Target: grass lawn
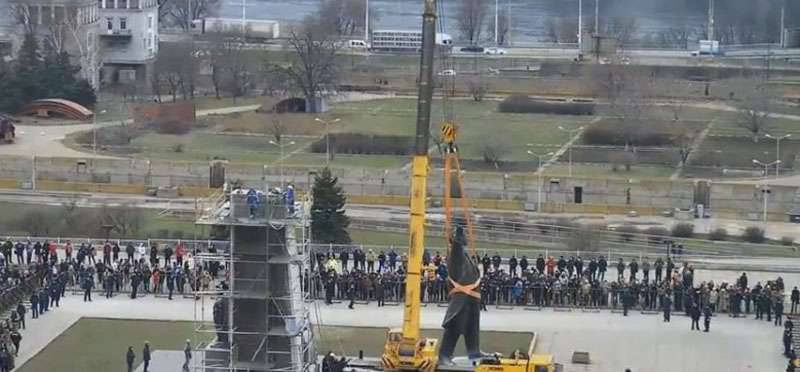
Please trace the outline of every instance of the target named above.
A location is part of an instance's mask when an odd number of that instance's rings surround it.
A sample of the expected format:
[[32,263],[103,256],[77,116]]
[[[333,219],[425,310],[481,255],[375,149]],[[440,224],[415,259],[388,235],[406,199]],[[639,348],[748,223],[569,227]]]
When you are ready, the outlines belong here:
[[[558,149],[570,136],[557,127],[574,128],[589,123],[594,117],[527,114],[505,114],[496,112],[497,101],[475,102],[463,100],[450,102],[460,129],[459,143],[463,159],[482,159],[483,147],[490,146],[501,149],[506,161],[529,160],[527,143],[544,144]],[[275,160],[278,149],[267,144],[270,137],[223,136],[206,131],[197,131],[188,135],[178,136],[147,134],[133,140],[132,145],[151,158],[161,158],[191,160],[207,160],[217,157],[233,161],[270,163]],[[339,118],[339,122],[330,126],[331,132],[350,132],[412,136],[415,130],[416,110],[416,101],[412,99],[381,99],[369,101],[352,102],[333,105],[331,111],[324,116],[329,120]],[[304,136],[296,137],[297,145],[286,149],[287,153],[314,141],[314,136],[324,136],[326,126],[314,120],[316,115],[298,114],[269,115],[252,112],[208,118],[208,123],[214,130],[271,134],[273,126],[269,123],[278,119],[287,135]],[[337,156],[333,165],[378,168],[397,168],[409,161],[407,156],[341,156]],[[304,151],[288,157],[286,164],[297,165],[319,164],[323,154],[312,154]],[[432,134],[438,136],[439,124],[443,118],[443,111],[440,100],[433,109]],[[178,145],[182,146],[181,152],[174,151]]]
[[[204,334],[202,340],[194,330],[194,324],[190,322],[178,322],[85,318],[80,320],[48,345],[42,351],[16,370],[20,372],[65,371],[123,371],[125,364],[124,359],[128,346],[133,346],[137,356],[137,363],[141,363],[141,349],[145,340],[149,341],[153,350],[182,350],[186,338],[191,339],[195,345],[212,340],[209,334]],[[385,340],[387,329],[378,327],[345,327],[323,326],[314,330],[319,331],[316,348],[321,354],[329,351],[350,356],[357,356],[360,349],[368,356],[380,356]],[[481,332],[481,349],[490,352],[507,352],[514,349],[527,349],[533,334],[521,332]],[[423,334],[428,337],[441,338],[442,331],[438,329],[424,329]],[[457,346],[456,355],[465,355],[462,341]]]
[[[756,143],[749,137],[708,136],[699,150],[697,155],[692,158],[690,165],[703,166],[712,166],[726,168],[759,169],[753,166],[752,160],[756,159],[766,163],[773,162],[776,158],[776,144],[774,140],[763,138]],[[800,141],[791,140],[782,140],[781,145],[781,154],[782,168],[789,169],[793,167],[794,160],[800,150]]]
[[[530,160],[526,145],[530,143],[560,146],[569,139],[569,134],[558,129],[559,125],[570,129],[585,125],[592,121],[595,117],[587,116],[549,115],[539,114],[510,114],[496,112],[497,102],[492,101],[476,102],[465,100],[455,100],[450,102],[450,108],[460,128],[458,143],[463,158],[482,159],[482,148],[487,145],[504,148],[506,153],[504,161]],[[335,130],[341,132],[355,132],[413,136],[415,128],[416,101],[412,99],[386,99],[372,101],[344,103],[333,107],[330,114],[341,119]],[[442,102],[436,100],[432,113],[431,131],[434,135],[438,135],[440,124],[444,118]]]
[[207,340],[195,339],[193,322],[175,322],[103,319],[86,318],[80,320],[48,345],[45,349],[16,370],[20,372],[63,371],[121,371],[125,369],[125,355],[128,346],[133,346],[137,356],[136,362],[141,363],[141,351],[145,340],[149,341],[153,350],[165,349],[181,351],[187,338],[192,339],[194,343]]
[[[280,157],[280,148],[269,143],[270,137],[259,136],[255,137],[251,136],[218,135],[204,131],[195,131],[185,135],[165,135],[152,132],[136,138],[131,142],[132,146],[139,149],[139,153],[153,159],[184,160],[211,160],[217,158],[238,162],[271,163],[276,162]],[[291,152],[307,146],[313,140],[306,138],[286,138],[284,151],[287,156]],[[296,142],[292,146],[289,141]],[[176,151],[179,146],[181,151]]]
[[[153,238],[174,238],[180,236],[190,239],[196,236],[203,237],[207,235],[205,227],[196,225],[190,221],[182,221],[157,217],[159,210],[151,209],[142,209],[143,223],[135,237],[140,239]],[[11,213],[0,214],[0,229],[5,235],[28,236],[30,232],[20,227],[20,221],[24,221],[24,217],[33,211],[42,212],[46,215],[57,216],[62,212],[63,207],[52,205],[39,205],[20,203],[0,202],[0,209],[15,212]],[[90,237],[75,231],[51,231],[50,235],[54,237],[60,236],[65,237]],[[102,237],[102,234],[94,234],[94,238]],[[114,232],[110,237],[115,238]]]
[[[373,155],[368,156],[360,155],[336,154],[330,163],[332,167],[340,168],[345,167],[391,169],[399,168],[411,161],[411,156]],[[301,152],[293,155],[286,160],[284,164],[288,166],[304,166],[325,164],[326,160],[326,155],[306,152]]]

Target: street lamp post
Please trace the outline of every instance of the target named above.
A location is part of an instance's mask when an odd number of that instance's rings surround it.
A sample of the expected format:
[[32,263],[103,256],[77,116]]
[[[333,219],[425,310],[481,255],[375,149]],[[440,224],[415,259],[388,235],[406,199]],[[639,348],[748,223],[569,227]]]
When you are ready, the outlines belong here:
[[331,157],[330,146],[330,136],[329,125],[340,121],[339,117],[333,120],[324,120],[318,117],[314,120],[321,123],[325,124],[326,150],[326,165],[330,164]]
[[780,158],[781,160],[780,153],[780,144],[781,140],[787,139],[791,137],[791,134],[787,134],[782,136],[773,136],[769,134],[766,134],[765,137],[776,140],[776,178],[779,176],[780,172],[780,163],[781,165]]
[[537,212],[541,213],[542,203],[542,160],[545,157],[554,155],[552,151],[545,154],[538,154],[530,150],[526,151],[530,155],[535,156],[538,160],[538,166],[537,170],[538,176],[538,180],[537,203]]
[[282,142],[276,142],[270,139],[269,143],[273,145],[278,146],[280,150],[279,167],[280,171],[281,187],[283,190],[284,186],[284,171],[283,167],[284,157],[284,147],[293,145],[296,143],[293,141],[291,141],[285,144],[281,141]]
[[582,37],[583,39],[582,30],[582,1],[584,0],[578,0],[578,21],[577,32],[578,44],[579,54],[581,53],[582,45]]
[[581,132],[584,128],[583,126],[575,129],[570,130],[563,127],[562,125],[557,128],[562,131],[566,132],[570,134],[570,139],[568,143],[568,175],[571,177],[573,174],[572,149],[572,140],[577,133]]
[[[763,222],[766,223],[768,215],[768,196],[771,192],[767,183],[765,182],[761,187],[762,196],[763,202]],[[764,163],[758,160],[754,159],[752,161],[754,165],[758,165],[764,167],[764,174],[766,179],[768,176],[768,169],[774,165],[779,166],[782,160],[777,160],[773,162],[769,163]]]

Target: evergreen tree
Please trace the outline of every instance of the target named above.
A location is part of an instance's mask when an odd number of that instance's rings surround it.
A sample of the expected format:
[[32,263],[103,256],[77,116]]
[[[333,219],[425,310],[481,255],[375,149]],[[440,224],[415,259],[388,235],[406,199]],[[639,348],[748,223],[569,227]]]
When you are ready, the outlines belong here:
[[346,197],[342,189],[338,184],[338,178],[333,176],[329,168],[324,168],[321,173],[315,177],[313,189],[313,203],[311,208],[312,228],[312,239],[315,243],[334,244],[349,244],[351,241],[347,228],[349,225],[349,219],[344,208],[346,201]]
[[80,67],[72,64],[69,56],[66,52],[58,53],[51,46],[45,45],[44,50],[44,56],[40,53],[39,44],[35,36],[27,33],[24,38],[17,57],[12,66],[6,66],[0,65],[0,93],[0,111],[12,113],[19,111],[25,104],[36,99],[49,98],[61,98],[73,101],[87,107],[92,107],[96,102],[96,94],[87,80],[78,78]]
[[14,72],[14,84],[19,89],[23,103],[42,98],[46,95],[46,91],[43,87],[43,83],[45,78],[42,74],[43,66],[42,59],[39,52],[38,42],[35,36],[30,33],[26,33],[22,42],[15,65]]
[[24,102],[21,92],[18,86],[16,86],[16,80],[10,66],[0,57],[0,92],[3,92],[0,96],[0,112],[9,113],[15,113]]

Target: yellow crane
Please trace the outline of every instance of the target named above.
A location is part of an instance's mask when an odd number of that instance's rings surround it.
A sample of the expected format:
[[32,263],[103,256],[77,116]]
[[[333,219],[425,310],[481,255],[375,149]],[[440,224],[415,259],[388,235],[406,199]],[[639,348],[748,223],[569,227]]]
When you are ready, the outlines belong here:
[[436,42],[436,0],[425,0],[422,29],[422,49],[419,76],[416,130],[412,171],[409,231],[409,245],[405,292],[404,316],[402,329],[391,329],[388,334],[381,362],[383,369],[392,371],[407,370],[433,372],[438,364],[438,340],[422,337],[420,330],[421,280],[422,258],[424,249],[425,221],[429,159],[428,154],[429,144],[431,111],[433,95],[433,73]]
[[[382,369],[386,371],[406,371],[435,372],[438,366],[438,339],[424,337],[421,333],[420,320],[422,260],[424,251],[425,221],[429,164],[428,152],[429,148],[430,125],[433,95],[433,74],[436,45],[436,0],[424,0],[422,43],[422,51],[420,61],[416,127],[411,186],[409,232],[409,246],[406,277],[403,327],[389,330],[380,363]],[[477,372],[557,372],[557,366],[550,355],[532,355],[534,345],[532,341],[526,353],[516,353],[509,358],[497,357],[481,361],[473,368]],[[453,146],[457,128],[452,123],[446,123],[442,130],[443,140]],[[453,160],[459,170],[458,161],[453,154],[450,159],[445,159],[448,164]],[[445,166],[449,189],[449,166]],[[452,210],[449,203],[446,214],[451,217]]]

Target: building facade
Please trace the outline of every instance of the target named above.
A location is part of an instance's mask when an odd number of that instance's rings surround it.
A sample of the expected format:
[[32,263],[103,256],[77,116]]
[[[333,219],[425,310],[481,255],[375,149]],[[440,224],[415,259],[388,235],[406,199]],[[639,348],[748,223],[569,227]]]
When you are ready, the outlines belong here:
[[158,52],[159,39],[158,6],[157,0],[99,0],[99,6],[101,17],[99,28],[100,49],[103,56],[103,67],[101,75],[103,83],[142,83],[147,81],[149,72]]
[[0,0],[0,58],[12,55],[18,50],[26,33],[32,32],[39,37],[41,44],[69,53],[81,67],[81,73],[96,89],[105,84],[120,82],[144,82],[158,51],[158,0]]

